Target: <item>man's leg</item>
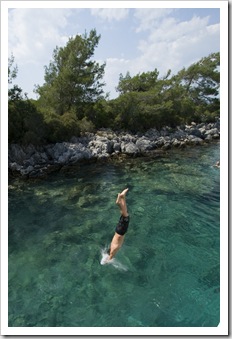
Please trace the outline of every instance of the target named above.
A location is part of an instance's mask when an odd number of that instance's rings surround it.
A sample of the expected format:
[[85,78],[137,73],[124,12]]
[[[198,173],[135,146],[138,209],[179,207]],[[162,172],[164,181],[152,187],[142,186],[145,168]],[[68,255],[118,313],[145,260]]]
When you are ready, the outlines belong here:
[[125,217],[128,217],[128,213],[127,209],[126,200],[125,196],[129,189],[128,188],[124,190],[120,193],[119,193],[117,198],[116,203],[119,207],[122,215]]
[[121,236],[116,233],[115,234],[112,240],[109,252],[109,256],[108,261],[112,259],[116,254],[121,247],[123,243],[124,239],[125,236]]
[[[122,245],[124,240],[124,234],[123,236],[116,233],[115,234],[112,240],[109,252],[109,259],[107,260],[111,260],[115,255]],[[125,196],[128,191],[128,188],[119,193],[116,202],[117,205],[119,206],[121,214],[124,217],[128,217],[129,214],[128,214]]]

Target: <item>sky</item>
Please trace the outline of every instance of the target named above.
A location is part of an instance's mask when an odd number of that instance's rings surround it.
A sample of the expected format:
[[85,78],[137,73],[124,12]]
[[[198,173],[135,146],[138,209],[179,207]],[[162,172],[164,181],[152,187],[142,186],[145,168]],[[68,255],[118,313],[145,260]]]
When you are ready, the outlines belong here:
[[[110,94],[110,99],[117,97],[118,93],[115,89],[118,84],[120,72],[125,75],[128,70],[132,76],[143,72],[152,71],[156,68],[159,72],[160,77],[164,76],[170,68],[173,75],[184,67],[187,67],[209,54],[220,50],[220,8],[214,8],[10,8],[8,12],[8,55],[13,54],[18,68],[18,73],[15,82],[27,93],[29,98],[38,98],[33,91],[36,85],[42,85],[44,81],[44,65],[48,66],[52,58],[52,53],[56,46],[64,47],[70,37],[87,32],[94,28],[101,37],[99,44],[94,53],[94,60],[100,63],[106,63],[104,80],[106,84],[103,91]],[[155,5],[153,1],[151,7]]]

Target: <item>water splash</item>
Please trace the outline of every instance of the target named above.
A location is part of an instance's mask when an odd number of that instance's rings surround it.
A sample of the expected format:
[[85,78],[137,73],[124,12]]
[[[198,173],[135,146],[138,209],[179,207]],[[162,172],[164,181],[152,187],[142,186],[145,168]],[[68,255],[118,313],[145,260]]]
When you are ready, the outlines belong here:
[[107,254],[108,248],[109,247],[105,247],[107,248],[101,249],[101,257],[100,264],[103,265],[108,264],[106,265],[111,265],[115,268],[121,271],[128,271],[128,268],[117,260],[118,259],[114,258],[110,260],[108,260],[109,256],[108,252]]

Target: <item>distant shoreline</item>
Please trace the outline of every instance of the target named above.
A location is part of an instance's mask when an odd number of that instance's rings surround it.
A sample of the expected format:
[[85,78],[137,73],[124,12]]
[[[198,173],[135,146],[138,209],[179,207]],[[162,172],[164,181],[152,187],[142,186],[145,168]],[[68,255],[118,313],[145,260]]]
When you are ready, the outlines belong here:
[[85,163],[91,163],[99,161],[106,161],[110,159],[119,159],[122,157],[129,157],[158,156],[170,149],[175,148],[181,148],[200,145],[220,139],[220,120],[213,123],[206,123],[186,125],[180,126],[174,129],[169,127],[163,128],[159,131],[155,129],[151,129],[144,133],[133,134],[129,132],[115,132],[109,129],[102,129],[94,133],[87,133],[81,137],[73,137],[69,142],[65,142],[40,146],[29,145],[23,146],[16,144],[10,144],[8,148],[8,169],[9,177],[20,177],[24,179],[31,178],[42,178],[47,177],[50,173]]

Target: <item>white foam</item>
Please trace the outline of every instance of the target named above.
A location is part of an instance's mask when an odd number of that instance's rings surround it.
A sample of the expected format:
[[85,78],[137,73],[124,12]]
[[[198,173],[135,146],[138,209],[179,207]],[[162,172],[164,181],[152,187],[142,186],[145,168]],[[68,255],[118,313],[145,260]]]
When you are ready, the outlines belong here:
[[117,269],[123,271],[127,271],[128,269],[127,267],[114,258],[108,262],[110,263]]
[[104,264],[111,265],[115,268],[122,271],[126,271],[129,269],[126,266],[121,263],[116,259],[114,258],[110,260],[108,260],[109,256],[109,254],[107,252],[107,248],[105,248],[101,250],[101,253],[102,257],[100,263],[102,265],[106,265]]
[[108,261],[109,256],[106,252],[105,254],[102,250],[102,257],[101,262],[100,260],[101,265],[105,265]]

